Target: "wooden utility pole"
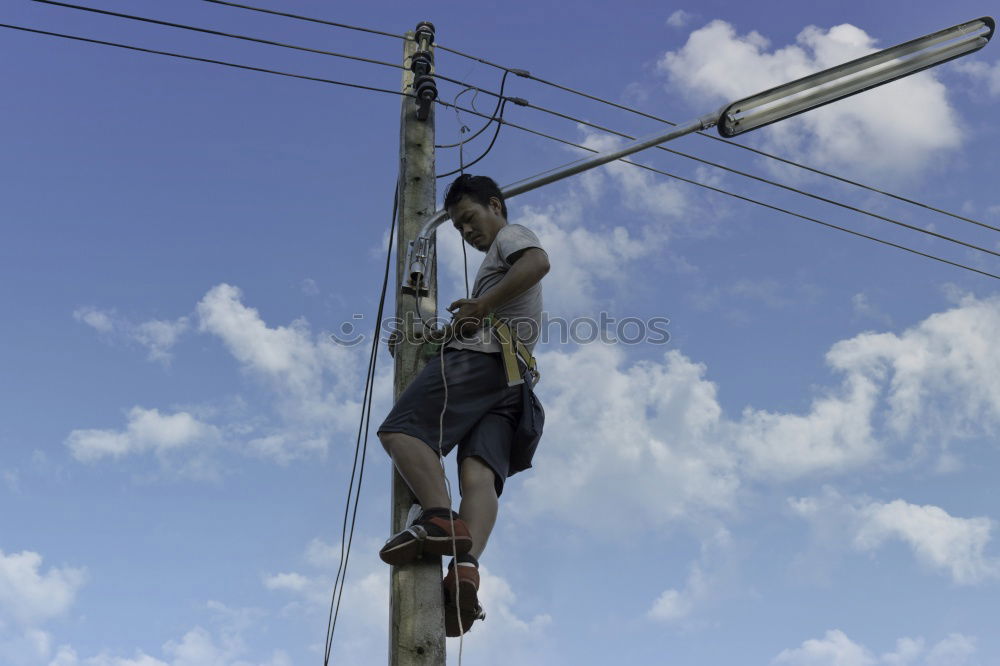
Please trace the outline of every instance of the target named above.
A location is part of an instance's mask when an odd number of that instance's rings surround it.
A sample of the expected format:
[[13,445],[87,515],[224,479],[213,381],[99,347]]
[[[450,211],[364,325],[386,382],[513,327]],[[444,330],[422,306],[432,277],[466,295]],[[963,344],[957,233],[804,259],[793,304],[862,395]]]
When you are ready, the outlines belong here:
[[[396,316],[407,334],[395,353],[394,380],[394,399],[397,399],[426,363],[414,341],[414,328],[420,330],[420,313],[429,320],[437,314],[436,269],[433,257],[427,267],[423,284],[427,292],[412,297],[401,293],[408,276],[406,258],[409,244],[417,235],[423,223],[436,211],[434,110],[432,101],[437,92],[429,75],[432,62],[433,25],[421,22],[415,32],[408,33],[404,45],[404,72],[401,91],[417,97],[402,96],[399,201],[399,219],[397,239],[397,288]],[[445,666],[445,647],[441,557],[426,557],[416,562],[391,569],[389,656],[389,666]],[[408,486],[393,467],[391,534],[406,528],[411,508],[416,501]],[[418,314],[416,298],[421,298]]]

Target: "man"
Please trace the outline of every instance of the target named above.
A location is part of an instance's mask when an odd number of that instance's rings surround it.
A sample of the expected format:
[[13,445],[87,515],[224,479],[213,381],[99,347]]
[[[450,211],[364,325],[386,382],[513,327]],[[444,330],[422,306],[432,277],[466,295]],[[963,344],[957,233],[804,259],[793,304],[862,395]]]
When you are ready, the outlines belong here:
[[[541,328],[542,294],[540,281],[549,269],[548,257],[533,232],[521,225],[508,224],[506,204],[497,184],[486,176],[461,175],[446,190],[445,207],[463,240],[486,255],[475,279],[472,298],[455,300],[448,308],[453,317],[440,358],[435,356],[402,394],[377,432],[382,444],[424,510],[412,525],[389,540],[379,553],[384,562],[397,566],[413,561],[424,552],[441,555],[457,554],[444,581],[446,634],[453,637],[465,632],[483,613],[477,597],[479,582],[478,564],[496,520],[499,499],[506,477],[530,466],[530,458],[540,436],[544,415],[531,389],[531,379],[518,386],[509,386],[500,343],[494,335],[492,320],[505,321],[531,354]],[[457,443],[461,501],[458,514],[452,511],[439,456],[447,454]]]

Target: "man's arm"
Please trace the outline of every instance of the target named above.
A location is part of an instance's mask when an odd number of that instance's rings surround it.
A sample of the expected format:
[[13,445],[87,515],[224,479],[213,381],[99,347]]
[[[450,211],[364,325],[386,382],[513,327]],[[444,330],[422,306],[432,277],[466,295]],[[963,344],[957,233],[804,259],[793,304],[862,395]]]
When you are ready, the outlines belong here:
[[516,252],[510,256],[511,268],[497,284],[479,298],[469,299],[460,299],[452,303],[448,308],[462,329],[462,333],[468,334],[481,326],[483,318],[491,312],[518,296],[539,282],[551,270],[547,255],[541,248],[533,247]]

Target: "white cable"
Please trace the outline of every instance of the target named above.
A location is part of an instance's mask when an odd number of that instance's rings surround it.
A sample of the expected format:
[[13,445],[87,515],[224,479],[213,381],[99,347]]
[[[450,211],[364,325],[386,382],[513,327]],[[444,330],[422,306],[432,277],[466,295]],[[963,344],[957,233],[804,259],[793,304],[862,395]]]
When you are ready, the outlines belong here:
[[448,390],[445,369],[444,355],[446,343],[441,343],[440,360],[441,373],[444,391],[444,402],[439,418],[439,439],[438,452],[439,460],[444,477],[449,501],[449,518],[451,526],[453,560],[455,579],[455,593],[456,611],[459,628],[459,636],[460,644],[459,651],[458,666],[462,665],[462,656],[464,645],[464,634],[465,628],[462,621],[459,590],[460,586],[459,575],[459,565],[457,559],[457,549],[455,539],[454,515],[451,508],[453,503],[451,487],[446,471],[444,459],[442,454],[443,438],[443,424],[448,398]]

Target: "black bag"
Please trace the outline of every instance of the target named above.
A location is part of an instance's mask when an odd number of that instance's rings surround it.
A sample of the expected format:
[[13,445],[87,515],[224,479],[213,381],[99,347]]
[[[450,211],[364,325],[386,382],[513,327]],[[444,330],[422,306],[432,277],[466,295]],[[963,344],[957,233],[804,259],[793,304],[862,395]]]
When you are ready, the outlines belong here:
[[533,390],[530,378],[526,377],[526,381],[522,385],[522,408],[512,447],[509,475],[530,468],[532,459],[541,437],[544,427],[545,414],[541,403]]

